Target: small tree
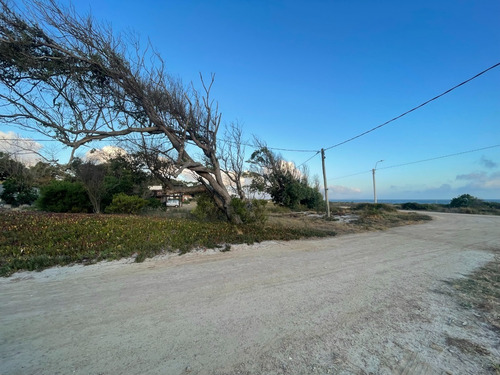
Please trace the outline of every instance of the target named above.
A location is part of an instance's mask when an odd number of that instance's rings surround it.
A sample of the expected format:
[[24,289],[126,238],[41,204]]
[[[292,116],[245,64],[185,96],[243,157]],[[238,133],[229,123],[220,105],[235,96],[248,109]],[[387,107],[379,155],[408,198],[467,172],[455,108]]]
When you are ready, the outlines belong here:
[[250,162],[254,166],[252,186],[255,190],[268,193],[276,204],[291,208],[296,208],[303,205],[311,209],[319,209],[323,201],[323,199],[317,188],[309,186],[307,175],[301,173],[295,168],[294,164],[286,161],[279,155],[275,154],[260,142],[260,147],[251,155]]
[[102,199],[106,193],[105,179],[106,175],[106,168],[104,165],[96,164],[93,162],[88,161],[80,164],[76,167],[76,173],[79,180],[85,188],[93,208],[94,213],[101,213],[101,203]]
[[468,194],[463,194],[451,200],[449,206],[454,208],[463,207],[469,207],[480,206],[483,202],[482,200],[478,199],[478,198]]
[[225,136],[218,156],[221,162],[221,169],[227,177],[231,187],[237,194],[241,200],[245,200],[245,193],[243,183],[245,176],[245,172],[244,168],[245,162],[245,148],[243,138],[243,131],[241,125],[237,123],[231,123],[226,127]]

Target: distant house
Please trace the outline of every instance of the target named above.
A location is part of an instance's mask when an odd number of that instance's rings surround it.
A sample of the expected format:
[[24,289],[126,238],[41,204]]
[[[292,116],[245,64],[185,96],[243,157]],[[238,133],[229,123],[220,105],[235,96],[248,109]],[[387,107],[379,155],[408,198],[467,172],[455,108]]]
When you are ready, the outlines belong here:
[[183,203],[190,201],[194,197],[190,194],[169,192],[169,191],[165,189],[160,185],[156,185],[147,187],[154,197],[158,199],[168,207],[181,207]]

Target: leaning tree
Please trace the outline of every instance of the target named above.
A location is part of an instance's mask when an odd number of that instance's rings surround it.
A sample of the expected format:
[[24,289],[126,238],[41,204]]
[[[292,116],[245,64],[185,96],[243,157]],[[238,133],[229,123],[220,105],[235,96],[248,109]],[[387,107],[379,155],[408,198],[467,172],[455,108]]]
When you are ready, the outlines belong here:
[[232,212],[230,195],[225,187],[217,154],[217,133],[222,119],[216,103],[210,97],[214,76],[208,81],[201,80],[201,90],[196,90],[193,85],[186,86],[168,74],[161,58],[152,48],[141,49],[136,41],[115,35],[110,28],[98,23],[90,16],[80,16],[71,8],[65,8],[53,0],[25,0],[23,10],[16,9],[8,0],[0,0],[0,118],[3,122],[39,132],[55,139],[72,148],[73,152],[80,147],[94,141],[115,139],[120,140],[131,138],[151,163],[161,161],[163,176],[166,184],[185,170],[191,171],[230,221],[240,222],[240,218]]

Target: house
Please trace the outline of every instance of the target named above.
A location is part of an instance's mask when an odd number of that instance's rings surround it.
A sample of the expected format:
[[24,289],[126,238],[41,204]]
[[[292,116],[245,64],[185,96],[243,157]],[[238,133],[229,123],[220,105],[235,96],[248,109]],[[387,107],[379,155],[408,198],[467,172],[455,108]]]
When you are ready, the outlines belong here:
[[165,189],[160,185],[155,185],[147,187],[154,197],[158,199],[168,207],[181,207],[183,203],[188,202],[193,199],[193,195],[189,194],[182,193],[169,191],[170,190]]

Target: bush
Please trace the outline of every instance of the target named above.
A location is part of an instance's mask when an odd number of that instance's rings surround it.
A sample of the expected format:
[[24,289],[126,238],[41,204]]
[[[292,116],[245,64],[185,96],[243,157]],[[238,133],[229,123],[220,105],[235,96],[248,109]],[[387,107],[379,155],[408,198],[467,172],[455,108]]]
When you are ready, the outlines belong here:
[[37,199],[38,195],[36,191],[31,187],[19,182],[14,178],[8,178],[2,183],[3,191],[0,197],[3,200],[8,204],[15,206],[18,206],[24,204],[31,204]]
[[211,196],[207,193],[202,193],[197,196],[196,200],[197,204],[196,208],[191,213],[197,218],[201,220],[217,221],[221,220],[225,220],[225,216],[223,212],[216,206]]
[[425,211],[432,210],[436,210],[437,208],[437,206],[432,204],[422,204],[414,202],[409,202],[401,204],[401,209],[406,210],[427,210]]
[[123,193],[118,194],[114,195],[111,204],[106,207],[105,211],[106,213],[129,214],[137,214],[147,205],[148,201],[144,199],[137,196],[130,196]]
[[360,203],[353,207],[354,210],[359,211],[364,215],[369,216],[381,215],[385,212],[392,212],[396,211],[396,209],[393,205],[387,204],[375,203],[377,204],[371,203]]
[[53,181],[41,189],[40,196],[36,202],[37,207],[43,211],[56,212],[87,213],[92,212],[92,206],[88,197],[88,195],[83,185],[77,182],[61,181]]
[[380,211],[381,212],[383,211],[388,212],[392,212],[396,211],[395,207],[393,205],[381,203],[359,203],[352,208],[355,210]]
[[162,207],[163,207],[163,205],[159,199],[155,198],[148,198],[147,201],[147,207],[150,208],[154,209],[158,209]]
[[266,209],[267,201],[263,200],[259,200],[255,199],[250,201],[244,200],[237,198],[233,198],[231,202],[231,206],[235,213],[238,214],[244,223],[264,223],[267,219]]
[[483,205],[483,201],[475,197],[468,194],[464,194],[460,196],[452,199],[449,205],[449,206],[453,208],[462,207],[477,207]]

